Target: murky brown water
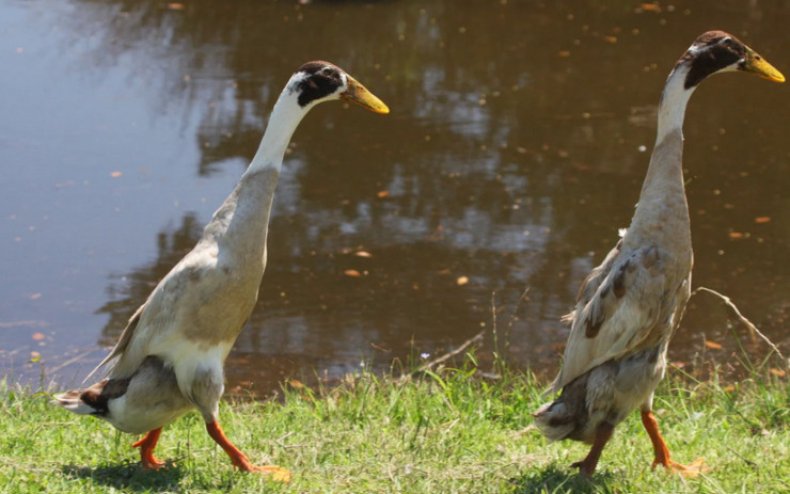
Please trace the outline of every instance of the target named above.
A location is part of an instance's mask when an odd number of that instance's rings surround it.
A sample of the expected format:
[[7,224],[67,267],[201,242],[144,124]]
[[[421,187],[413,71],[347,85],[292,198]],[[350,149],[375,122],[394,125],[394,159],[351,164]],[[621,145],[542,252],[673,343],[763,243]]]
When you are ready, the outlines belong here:
[[[491,325],[492,293],[499,311],[499,337],[508,358],[519,365],[552,370],[567,331],[556,322],[572,305],[578,283],[616,240],[618,227],[627,226],[654,140],[656,103],[668,69],[699,32],[712,28],[727,29],[742,37],[786,73],[790,72],[787,30],[790,7],[786,2],[687,1],[641,10],[639,2],[550,2],[436,1],[214,2],[33,1],[6,1],[0,7],[0,95],[0,371],[15,380],[36,381],[43,365],[47,378],[74,385],[95,365],[155,284],[195,242],[202,227],[241,174],[257,146],[272,103],[292,71],[306,60],[324,58],[343,66],[389,104],[393,111],[387,119],[336,104],[317,108],[297,131],[278,191],[270,234],[269,264],[256,311],[227,363],[230,387],[269,389],[285,376],[339,376],[366,363],[384,369],[392,360],[441,353]],[[790,208],[789,88],[742,76],[722,76],[705,83],[691,103],[685,126],[687,175],[696,255],[695,282],[726,292],[775,342],[788,351]],[[693,301],[671,351],[677,361],[708,350],[724,361],[737,349],[723,307],[702,297]],[[725,345],[721,351],[705,348],[705,338]],[[31,351],[41,354],[41,362],[31,363]],[[516,302],[528,286],[528,301]]]

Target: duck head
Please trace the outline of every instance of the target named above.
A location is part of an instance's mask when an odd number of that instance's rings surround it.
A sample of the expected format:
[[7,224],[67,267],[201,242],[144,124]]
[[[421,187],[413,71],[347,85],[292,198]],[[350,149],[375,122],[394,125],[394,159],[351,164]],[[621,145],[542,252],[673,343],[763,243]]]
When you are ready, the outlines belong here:
[[343,100],[355,103],[375,113],[384,114],[389,113],[389,108],[363,85],[339,67],[331,63],[323,61],[313,61],[303,64],[293,75],[286,86],[288,94],[295,96],[300,107],[306,110],[319,103],[335,100]]
[[785,77],[760,55],[734,36],[723,31],[708,31],[699,36],[677,62],[676,71],[681,68],[685,69],[684,88],[688,90],[694,88],[706,78],[716,73],[741,71],[752,73],[769,80],[776,82],[785,82]]

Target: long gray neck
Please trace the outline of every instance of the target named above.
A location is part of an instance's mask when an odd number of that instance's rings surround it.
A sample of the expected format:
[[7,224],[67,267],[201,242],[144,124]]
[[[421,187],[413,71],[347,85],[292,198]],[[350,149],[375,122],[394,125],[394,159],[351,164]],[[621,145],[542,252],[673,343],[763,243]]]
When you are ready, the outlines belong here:
[[664,88],[658,110],[658,124],[656,140],[640,195],[638,205],[628,233],[636,235],[651,235],[649,232],[674,230],[676,234],[690,239],[688,209],[685,193],[682,165],[683,141],[682,128],[687,104],[694,88],[686,89],[684,83],[688,69],[686,65],[682,64],[677,66],[669,76]]

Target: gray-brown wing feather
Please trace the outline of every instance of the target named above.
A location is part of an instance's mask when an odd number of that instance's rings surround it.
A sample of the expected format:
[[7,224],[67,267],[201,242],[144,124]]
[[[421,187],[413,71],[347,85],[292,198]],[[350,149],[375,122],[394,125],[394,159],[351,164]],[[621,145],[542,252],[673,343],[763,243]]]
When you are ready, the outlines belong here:
[[626,253],[618,243],[599,267],[594,270],[582,286],[576,308],[567,318],[572,323],[571,332],[566,346],[563,367],[552,387],[555,391],[592,368],[612,358],[618,358],[642,345],[652,332],[660,320],[668,318],[670,314],[663,314],[674,304],[668,298],[666,279],[660,267],[660,251],[654,247],[639,248]]
[[140,306],[130,318],[118,341],[109,354],[86,376],[83,382],[87,381],[99,369],[115,358],[121,355],[128,346],[132,338],[140,320],[142,314],[146,306],[145,302],[144,304]]
[[[577,308],[585,306],[590,302],[598,291],[601,284],[609,274],[616,259],[620,252],[622,244],[622,238],[611,251],[607,255],[602,263],[598,266],[594,268],[582,282],[578,291],[576,300],[577,304]],[[576,317],[577,309],[575,309],[569,313],[562,317],[562,321],[572,324]],[[594,321],[598,321],[597,317]]]

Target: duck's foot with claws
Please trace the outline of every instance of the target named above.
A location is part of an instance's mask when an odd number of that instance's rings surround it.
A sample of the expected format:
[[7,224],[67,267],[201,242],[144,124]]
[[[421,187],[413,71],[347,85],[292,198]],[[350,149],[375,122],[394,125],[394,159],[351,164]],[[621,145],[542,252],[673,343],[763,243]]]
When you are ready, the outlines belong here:
[[579,468],[581,474],[586,477],[592,477],[604,447],[611,437],[614,430],[614,426],[608,423],[604,422],[598,426],[592,446],[588,454],[583,460],[576,462],[570,466]]
[[707,472],[709,470],[703,458],[699,458],[690,464],[686,465],[678,463],[670,459],[662,459],[656,458],[652,464],[652,469],[659,465],[664,467],[668,472],[672,472],[690,478],[696,477],[703,473]]
[[651,411],[645,409],[641,414],[643,424],[650,438],[654,448],[655,458],[652,464],[653,469],[659,465],[663,466],[667,471],[677,473],[686,477],[695,477],[708,470],[702,458],[696,460],[689,465],[684,465],[671,460],[669,450],[659,430],[657,420]]
[[272,465],[262,466],[258,466],[251,463],[245,454],[238,449],[225,435],[218,422],[216,421],[206,423],[206,427],[209,434],[225,451],[230,458],[233,465],[243,471],[259,473],[268,476],[271,480],[281,482],[289,482],[291,478],[291,472],[284,468]]
[[153,455],[153,451],[156,446],[161,431],[161,427],[150,431],[144,437],[132,444],[133,448],[140,448],[141,461],[142,465],[145,469],[158,470],[164,466],[166,463],[158,459]]

